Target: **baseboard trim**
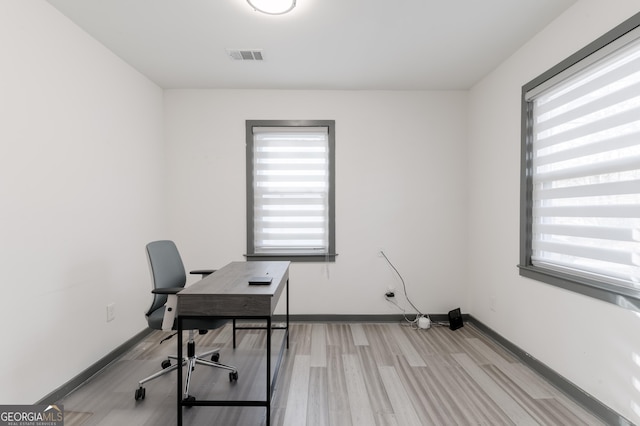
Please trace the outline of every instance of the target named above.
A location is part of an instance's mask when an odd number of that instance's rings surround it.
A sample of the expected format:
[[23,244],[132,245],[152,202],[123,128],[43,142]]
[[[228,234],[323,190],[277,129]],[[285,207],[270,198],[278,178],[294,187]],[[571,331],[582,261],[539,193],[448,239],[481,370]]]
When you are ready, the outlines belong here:
[[[415,319],[415,314],[406,317],[400,314],[319,314],[299,315],[295,314],[290,316],[289,320],[293,322],[379,322],[383,323],[392,322],[404,322],[407,318],[411,320]],[[429,314],[430,320],[438,322],[448,322],[448,314]],[[273,317],[273,321],[281,322],[286,320],[286,316],[278,314]],[[469,316],[468,314],[463,314],[463,320],[467,320]]]
[[515,355],[525,364],[541,375],[549,382],[584,408],[602,420],[607,424],[625,426],[632,426],[633,423],[598,400],[559,374],[549,367],[496,332],[469,314],[468,321],[496,342]]
[[76,376],[35,403],[37,405],[52,404],[56,403],[76,389],[129,350],[152,332],[152,329],[147,328],[143,330],[112,351],[104,357]]

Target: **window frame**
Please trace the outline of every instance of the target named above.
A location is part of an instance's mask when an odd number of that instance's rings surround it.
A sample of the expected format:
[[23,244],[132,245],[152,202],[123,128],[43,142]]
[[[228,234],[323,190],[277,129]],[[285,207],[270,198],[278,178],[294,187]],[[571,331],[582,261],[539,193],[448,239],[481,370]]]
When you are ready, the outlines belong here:
[[527,93],[560,77],[563,72],[582,61],[588,64],[590,58],[596,57],[606,49],[611,48],[610,44],[640,27],[640,12],[622,23],[566,59],[523,86],[521,98],[521,179],[520,202],[520,238],[519,275],[604,301],[635,311],[640,313],[640,290],[625,288],[602,281],[561,272],[555,270],[533,265],[531,258],[533,238],[532,233],[533,222],[532,213],[533,176],[532,163],[532,137],[531,132],[533,116],[532,107],[534,103],[526,100]]
[[[246,142],[246,212],[247,252],[244,256],[249,260],[282,260],[296,262],[334,262],[336,257],[335,230],[335,120],[246,120],[245,124]],[[328,169],[329,174],[328,215],[329,224],[328,229],[328,253],[318,254],[304,254],[294,253],[290,254],[276,253],[256,253],[254,239],[254,204],[253,171],[253,146],[254,142],[253,131],[254,127],[326,127],[328,131],[329,160]]]

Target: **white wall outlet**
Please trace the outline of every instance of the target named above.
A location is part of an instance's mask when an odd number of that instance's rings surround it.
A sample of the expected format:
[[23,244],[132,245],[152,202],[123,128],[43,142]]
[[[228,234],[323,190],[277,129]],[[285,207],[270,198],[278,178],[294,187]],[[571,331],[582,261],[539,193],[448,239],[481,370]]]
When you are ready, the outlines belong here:
[[115,303],[111,303],[106,306],[106,318],[107,322],[110,322],[114,320],[115,318]]

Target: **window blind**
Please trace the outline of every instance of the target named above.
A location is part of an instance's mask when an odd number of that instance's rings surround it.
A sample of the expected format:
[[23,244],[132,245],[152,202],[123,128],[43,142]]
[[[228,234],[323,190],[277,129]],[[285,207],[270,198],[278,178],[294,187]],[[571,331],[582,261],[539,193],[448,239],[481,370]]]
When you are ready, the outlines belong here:
[[254,249],[255,253],[318,254],[327,254],[329,249],[329,146],[328,127],[287,127],[283,128],[271,127],[253,127],[253,134]]
[[532,137],[532,251],[531,260],[534,265],[569,273],[628,288],[640,289],[640,41],[636,40],[572,75],[567,79],[533,96]]

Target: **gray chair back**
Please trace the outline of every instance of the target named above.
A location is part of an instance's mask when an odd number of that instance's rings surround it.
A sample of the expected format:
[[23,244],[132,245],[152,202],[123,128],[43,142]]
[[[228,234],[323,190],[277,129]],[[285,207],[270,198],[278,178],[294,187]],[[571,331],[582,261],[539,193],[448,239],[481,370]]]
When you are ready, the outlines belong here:
[[[186,278],[185,269],[176,245],[172,241],[166,240],[161,240],[148,243],[146,248],[154,289],[176,287],[184,287],[186,283]],[[164,306],[167,300],[167,295],[155,294],[151,306],[146,314],[148,316],[154,311]]]

